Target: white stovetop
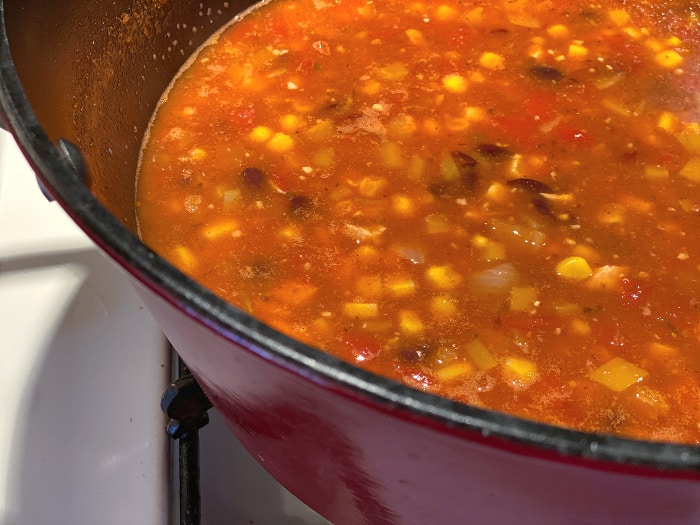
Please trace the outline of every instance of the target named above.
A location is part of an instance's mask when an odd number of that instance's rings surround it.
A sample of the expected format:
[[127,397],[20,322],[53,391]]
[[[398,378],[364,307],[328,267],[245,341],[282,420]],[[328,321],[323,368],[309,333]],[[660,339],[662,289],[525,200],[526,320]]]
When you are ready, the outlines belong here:
[[0,525],[64,524],[68,525],[165,524],[168,518],[167,440],[159,400],[170,374],[170,358],[160,332],[118,269],[108,262],[56,204],[48,202],[39,191],[32,172],[7,132],[0,132]]
[[[164,433],[166,421],[158,402],[170,377],[171,357],[162,335],[121,271],[104,257],[56,204],[48,202],[39,190],[32,172],[9,134],[0,130],[0,525],[165,525],[177,523],[177,502],[170,489],[169,439]],[[213,409],[210,424],[201,431],[202,525],[324,525],[328,523],[275,482],[234,439]]]

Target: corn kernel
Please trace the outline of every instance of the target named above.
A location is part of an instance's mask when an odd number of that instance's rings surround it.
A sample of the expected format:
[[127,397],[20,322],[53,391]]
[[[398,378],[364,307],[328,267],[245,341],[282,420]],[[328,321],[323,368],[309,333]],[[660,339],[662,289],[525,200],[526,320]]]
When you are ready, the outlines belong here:
[[461,75],[457,74],[448,74],[443,77],[442,82],[446,90],[452,93],[460,94],[466,92],[468,88],[468,80]]
[[592,275],[592,270],[587,261],[583,257],[573,256],[574,257],[569,257],[559,262],[556,267],[557,274],[567,279],[574,280],[582,280],[588,278]]
[[469,377],[474,373],[474,366],[467,362],[459,362],[457,363],[451,363],[438,369],[436,373],[439,380],[443,382],[448,382]]
[[408,197],[404,195],[395,195],[391,197],[391,203],[393,211],[397,214],[403,216],[409,216],[413,214],[415,210],[415,206],[413,201]]
[[436,20],[443,21],[448,21],[456,19],[456,13],[455,9],[449,6],[445,5],[440,5],[435,11],[434,16]]
[[626,25],[630,20],[630,15],[623,9],[612,10],[608,11],[608,16],[613,23],[619,27]]
[[299,117],[293,114],[285,114],[280,119],[280,124],[282,129],[286,131],[295,131],[300,127],[301,123]]
[[584,46],[580,44],[570,44],[568,51],[568,56],[571,58],[581,58],[586,57],[588,53],[588,49]]
[[436,288],[446,290],[455,288],[464,280],[460,273],[453,269],[451,265],[443,265],[441,266],[431,266],[426,272],[426,277],[431,284]]
[[669,132],[670,133],[674,132],[678,126],[678,117],[672,113],[665,111],[659,115],[659,119],[655,126]]
[[421,45],[425,44],[425,40],[422,33],[418,30],[413,29],[409,29],[405,31],[405,33],[411,42],[416,45]]
[[449,319],[458,313],[458,300],[448,295],[441,295],[432,298],[430,302],[430,309],[432,314],[436,317],[444,319]]
[[250,139],[258,143],[262,143],[268,141],[272,137],[273,131],[269,128],[265,126],[256,126],[249,135]]
[[561,39],[567,38],[569,34],[569,30],[566,26],[561,24],[550,26],[547,30],[548,33],[552,38]]
[[615,357],[588,374],[589,379],[597,382],[616,392],[622,392],[630,386],[640,381],[649,374],[648,372],[620,357]]
[[499,54],[491,52],[486,52],[481,55],[479,62],[482,67],[493,70],[501,70],[505,68],[505,60],[503,56]]
[[665,68],[672,69],[678,68],[683,62],[683,58],[680,54],[673,50],[664,50],[659,52],[655,56],[655,62],[659,65]]
[[418,333],[424,330],[424,326],[422,321],[417,313],[411,310],[401,310],[399,313],[399,326],[401,331],[412,334]]
[[288,151],[292,149],[294,145],[294,140],[290,136],[280,132],[277,132],[271,137],[267,143],[267,147],[273,151],[277,153],[283,153]]
[[298,242],[304,239],[303,238],[302,233],[299,228],[295,226],[290,225],[283,228],[279,231],[279,235],[285,240]]
[[344,304],[343,311],[344,315],[348,317],[362,319],[375,318],[378,314],[378,303],[361,303],[349,302]]

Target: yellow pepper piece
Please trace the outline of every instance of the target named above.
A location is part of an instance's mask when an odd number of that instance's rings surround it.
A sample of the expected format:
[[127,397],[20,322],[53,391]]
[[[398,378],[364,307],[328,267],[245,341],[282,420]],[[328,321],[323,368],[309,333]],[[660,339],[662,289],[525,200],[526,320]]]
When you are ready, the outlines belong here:
[[528,385],[534,382],[537,378],[537,369],[535,363],[527,359],[516,357],[508,357],[504,362],[504,366],[507,372],[511,373],[522,385]]
[[477,366],[482,371],[488,370],[496,366],[498,363],[484,344],[479,339],[475,339],[466,346],[467,354],[470,358]]
[[648,372],[634,364],[620,357],[615,357],[588,374],[589,379],[599,383],[617,392],[622,392],[633,384],[638,382],[648,375]]
[[343,312],[345,316],[353,318],[366,319],[376,317],[378,314],[378,307],[377,303],[344,303]]
[[436,375],[441,382],[446,382],[468,377],[474,373],[474,366],[467,362],[461,362],[459,363],[451,363],[437,370]]
[[681,176],[694,182],[700,182],[700,156],[695,156],[690,159],[681,169],[679,173]]

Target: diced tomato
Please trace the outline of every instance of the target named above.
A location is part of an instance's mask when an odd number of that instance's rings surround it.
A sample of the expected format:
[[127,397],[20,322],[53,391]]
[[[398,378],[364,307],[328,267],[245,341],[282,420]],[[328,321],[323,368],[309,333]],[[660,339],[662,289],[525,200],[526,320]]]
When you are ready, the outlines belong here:
[[629,307],[641,308],[649,302],[650,298],[650,288],[648,283],[637,279],[629,278],[623,278],[622,280],[621,297],[623,304]]
[[524,312],[510,312],[501,317],[499,321],[500,326],[504,329],[518,331],[522,333],[532,334],[543,333],[551,333],[556,327],[561,325],[561,320],[558,316],[552,315],[534,315]]
[[555,131],[556,138],[565,143],[581,145],[589,145],[593,144],[593,139],[588,131],[568,125],[564,125],[556,126]]
[[307,74],[313,71],[317,67],[315,61],[310,58],[306,58],[299,63],[296,69],[298,73],[303,74]]
[[255,111],[253,105],[235,109],[232,113],[232,121],[235,127],[238,128],[249,126],[253,124],[255,116]]
[[345,334],[343,341],[344,346],[348,349],[352,357],[357,361],[368,361],[377,357],[382,349],[379,340],[368,334],[358,331],[352,331]]
[[612,318],[604,321],[600,320],[591,325],[595,342],[602,345],[611,346],[624,346],[625,342],[625,339],[621,330],[619,322],[616,319]]
[[556,114],[556,98],[554,93],[549,91],[541,91],[533,94],[526,102],[526,110],[528,115],[538,122],[545,122],[551,120]]
[[497,116],[493,117],[492,121],[497,129],[503,133],[496,137],[497,141],[510,144],[511,143],[524,147],[532,147],[537,145],[541,138],[541,132],[539,131],[537,121],[532,118],[517,116]]

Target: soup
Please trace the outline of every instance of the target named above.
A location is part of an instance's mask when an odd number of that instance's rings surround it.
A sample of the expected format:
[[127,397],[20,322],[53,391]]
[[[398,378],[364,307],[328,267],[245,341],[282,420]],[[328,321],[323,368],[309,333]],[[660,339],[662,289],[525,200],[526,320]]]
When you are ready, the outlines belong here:
[[693,2],[673,1],[634,5],[617,2],[457,1],[430,2],[279,0],[268,3],[224,28],[190,60],[164,95],[143,145],[137,185],[137,211],[141,236],[148,245],[218,295],[286,334],[369,370],[423,390],[462,402],[556,425],[635,438],[688,443],[700,443],[700,17]]

